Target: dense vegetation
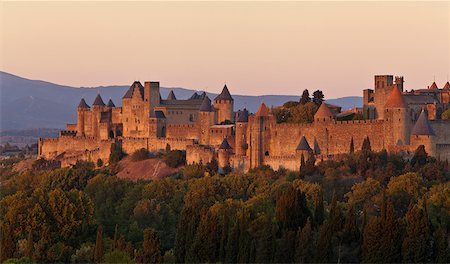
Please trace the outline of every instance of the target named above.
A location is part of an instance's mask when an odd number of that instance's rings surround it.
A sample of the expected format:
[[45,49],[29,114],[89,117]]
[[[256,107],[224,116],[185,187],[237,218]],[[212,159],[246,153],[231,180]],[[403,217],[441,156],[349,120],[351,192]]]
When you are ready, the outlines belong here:
[[[122,263],[189,262],[424,262],[449,262],[448,236],[450,204],[449,164],[427,156],[423,147],[418,148],[411,161],[385,151],[371,152],[368,139],[362,150],[356,151],[350,147],[349,153],[332,160],[319,161],[316,166],[308,156],[302,165],[302,173],[261,167],[246,173],[217,174],[217,162],[186,166],[179,173],[161,180],[146,182],[134,182],[118,179],[109,168],[97,169],[90,162],[78,162],[74,167],[51,170],[36,169],[20,174],[10,169],[17,160],[3,161],[0,190],[1,261],[18,262],[118,262]],[[170,160],[181,154],[168,150]],[[142,151],[135,155],[140,159],[148,154]],[[114,153],[113,158],[122,154]]]

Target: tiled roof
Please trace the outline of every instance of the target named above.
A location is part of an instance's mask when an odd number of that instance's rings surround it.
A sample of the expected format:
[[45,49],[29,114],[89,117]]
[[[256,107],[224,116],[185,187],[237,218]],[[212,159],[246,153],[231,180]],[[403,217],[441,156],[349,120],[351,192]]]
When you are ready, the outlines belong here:
[[211,102],[208,96],[205,96],[203,99],[202,104],[200,106],[199,111],[204,112],[211,112]]
[[385,105],[386,108],[406,108],[406,104],[403,97],[398,88],[394,87]]
[[107,104],[108,107],[115,107],[115,105],[112,100],[113,99],[109,99],[108,103]]
[[85,108],[89,109],[90,108],[88,104],[85,102],[84,98],[82,98],[78,106],[78,108]]
[[173,91],[174,90],[171,90],[166,100],[176,100],[176,97]]
[[247,109],[245,107],[243,110],[238,112],[238,115],[237,122],[248,122],[248,116],[249,114]]
[[97,95],[93,103],[93,107],[95,105],[101,106],[105,106],[105,104],[102,99],[100,95],[101,94],[97,94]]
[[265,104],[266,103],[262,102],[261,105],[260,105],[258,110],[255,115],[258,116],[268,116],[269,114],[269,110]]
[[133,94],[135,90],[135,89],[139,89],[141,95],[142,101],[144,98],[144,88],[140,82],[139,81],[135,81],[130,87],[123,97],[124,98],[132,98]]
[[220,146],[219,145],[219,149],[226,149],[224,150],[232,149],[228,142],[229,141],[225,138],[224,138]]
[[447,81],[443,88],[444,89],[450,89],[450,83]]
[[305,137],[306,136],[302,136],[302,137],[296,149],[296,150],[305,151],[310,151],[312,150]]
[[214,100],[230,100],[232,101],[233,99],[226,85],[226,83],[222,91]]
[[411,134],[414,135],[435,135],[433,130],[430,125],[426,112],[423,109],[413,128]]
[[429,89],[438,89],[437,85],[434,81],[431,86],[430,85]]
[[316,113],[315,113],[314,117],[315,119],[324,118],[333,118],[333,114],[329,108],[326,103],[323,102],[320,106]]

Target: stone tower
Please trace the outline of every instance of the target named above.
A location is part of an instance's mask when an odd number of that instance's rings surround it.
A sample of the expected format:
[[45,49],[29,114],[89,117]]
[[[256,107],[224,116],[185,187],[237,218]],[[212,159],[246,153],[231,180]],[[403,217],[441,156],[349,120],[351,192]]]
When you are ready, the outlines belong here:
[[199,109],[197,123],[198,121],[199,135],[199,143],[203,145],[208,145],[210,141],[210,128],[214,123],[215,118],[215,114],[211,105],[211,102],[208,96],[205,96]]
[[232,149],[228,142],[229,141],[225,138],[224,138],[218,150],[218,159],[219,173],[223,173],[226,166],[230,166],[230,158]]
[[238,112],[238,115],[236,119],[236,137],[235,154],[238,156],[245,156],[248,148],[247,140],[248,122],[248,113],[247,109],[244,108],[243,110]]
[[84,98],[82,98],[78,106],[77,111],[77,136],[85,136],[85,113],[91,110],[90,109],[90,108],[85,101]]
[[411,141],[411,145],[414,149],[421,145],[424,145],[426,152],[430,155],[435,155],[436,150],[435,149],[434,138],[435,140],[435,134],[430,124],[428,119],[427,114],[423,109],[422,111],[413,128],[412,128],[410,140]]
[[323,146],[322,147],[324,152],[324,156],[329,154],[330,137],[329,136],[330,131],[329,130],[329,125],[335,121],[334,116],[333,114],[325,102],[323,102],[317,111],[314,116],[314,130],[316,135],[322,135],[319,137],[319,141],[316,140],[317,145]]
[[97,95],[92,105],[92,126],[93,136],[96,137],[100,137],[100,127],[101,113],[104,109],[106,106],[99,93]]
[[250,168],[258,167],[263,164],[264,156],[269,156],[270,128],[269,130],[271,115],[267,107],[264,102],[262,102],[256,114],[250,117],[249,122],[249,128],[250,132],[248,140],[249,144],[250,152]]
[[234,122],[234,99],[232,98],[230,93],[226,85],[225,85],[221,93],[214,100],[214,106],[217,110],[218,114],[217,123],[219,124],[227,120]]
[[394,87],[384,107],[384,118],[386,122],[387,128],[387,132],[389,132],[385,134],[387,146],[405,145],[409,145],[409,140],[410,118],[408,114],[408,110],[406,104],[402,95],[400,91],[397,87]]

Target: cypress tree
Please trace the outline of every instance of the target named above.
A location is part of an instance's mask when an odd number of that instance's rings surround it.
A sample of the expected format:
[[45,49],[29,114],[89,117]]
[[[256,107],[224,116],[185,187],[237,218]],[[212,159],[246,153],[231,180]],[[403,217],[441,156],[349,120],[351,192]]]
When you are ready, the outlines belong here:
[[323,189],[320,189],[315,198],[314,205],[314,226],[317,228],[323,223],[324,219],[324,206],[323,193]]
[[362,148],[363,153],[368,153],[372,151],[371,146],[370,140],[368,136],[364,139],[363,143]]
[[144,230],[144,239],[143,244],[142,253],[138,262],[143,263],[160,263],[161,261],[161,254],[159,246],[157,241],[156,234],[153,229],[148,228]]
[[321,225],[319,229],[319,233],[315,258],[315,262],[323,263],[327,263],[332,262],[333,253],[332,246],[332,226],[327,222],[325,222],[325,223]]
[[383,233],[382,240],[381,251],[383,258],[383,262],[387,263],[400,262],[401,260],[401,245],[402,245],[400,228],[399,226],[400,224],[396,217],[393,205],[391,201],[386,202],[386,211],[384,220],[382,223]]
[[363,243],[362,247],[363,253],[363,262],[370,263],[379,263],[383,262],[382,251],[381,253],[382,248],[383,226],[381,217],[374,217],[365,225],[363,235]]
[[112,246],[111,251],[111,252],[115,250],[117,248],[117,244],[118,228],[118,224],[115,225],[114,239],[111,248]]
[[16,245],[14,241],[14,235],[13,228],[9,225],[5,223],[4,222],[1,226],[0,235],[1,235],[0,244],[0,262],[2,262],[7,259],[14,257],[14,255],[16,251]]
[[300,172],[299,174],[301,178],[302,176],[302,179],[305,175],[305,166],[306,168],[305,162],[305,158],[302,152],[300,162]]
[[309,96],[309,91],[306,89],[305,89],[302,94],[301,98],[300,99],[300,104],[304,105],[305,104],[309,102],[311,102],[310,95]]
[[402,256],[404,262],[412,262],[416,263],[421,262],[426,262],[430,261],[429,254],[431,252],[430,243],[430,236],[426,216],[424,212],[415,205],[414,206],[410,206],[410,208],[406,215],[406,236],[403,242],[402,249]]
[[103,259],[103,253],[104,255],[103,246],[102,227],[103,226],[99,226],[97,230],[96,243],[95,242],[94,254],[93,259],[95,263],[101,263]]
[[346,243],[350,243],[359,240],[360,236],[356,220],[356,217],[354,208],[352,204],[350,204],[347,214],[347,216],[345,219],[344,229],[343,242]]
[[260,228],[258,228],[254,242],[256,243],[255,262],[260,263],[268,263],[272,261],[273,255],[273,251],[274,239],[272,223],[270,217],[264,214],[263,221]]
[[334,189],[330,208],[330,222],[331,228],[333,232],[340,231],[342,228],[344,222],[342,212],[340,207],[338,204],[337,199],[336,192]]
[[434,262],[437,263],[449,263],[450,261],[450,251],[448,247],[447,233],[446,228],[442,227],[444,226],[439,226],[437,230],[435,231],[434,236]]
[[34,248],[33,245],[34,245],[33,240],[33,235],[31,229],[28,234],[27,241],[26,251],[25,253],[26,257],[30,259],[31,261],[32,257]]
[[120,237],[117,242],[116,248],[121,251],[125,251],[126,247],[126,244],[124,236],[121,233]]
[[354,153],[354,141],[352,136],[350,144],[350,148],[349,153],[352,154]]
[[303,228],[299,228],[297,234],[295,254],[295,262],[300,263],[308,263],[312,261],[313,259],[313,255],[314,251],[313,249],[314,243],[313,239],[311,219],[309,217],[307,221],[307,222]]

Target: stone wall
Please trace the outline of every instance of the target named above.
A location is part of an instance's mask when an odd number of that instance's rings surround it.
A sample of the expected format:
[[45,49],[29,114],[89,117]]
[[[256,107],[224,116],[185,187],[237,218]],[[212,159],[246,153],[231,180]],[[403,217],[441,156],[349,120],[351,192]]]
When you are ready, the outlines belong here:
[[214,155],[214,149],[209,146],[195,144],[193,145],[188,145],[186,148],[186,158],[187,164],[201,163],[205,164],[209,162],[213,159]]
[[166,126],[166,137],[169,138],[176,138],[195,139],[199,139],[199,130],[197,124],[169,124],[167,125]]

